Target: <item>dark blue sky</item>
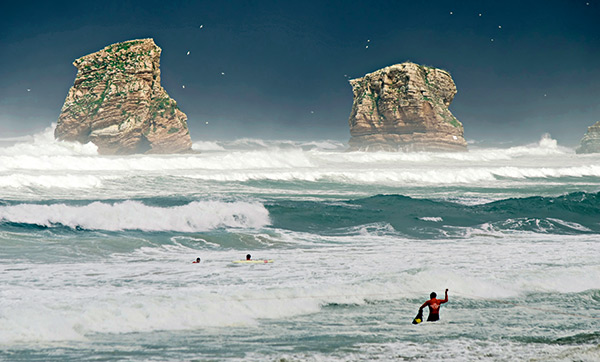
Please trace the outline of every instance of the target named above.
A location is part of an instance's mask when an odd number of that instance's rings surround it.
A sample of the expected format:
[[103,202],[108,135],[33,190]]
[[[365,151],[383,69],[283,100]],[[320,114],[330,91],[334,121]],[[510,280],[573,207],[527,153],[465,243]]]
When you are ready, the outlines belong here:
[[0,138],[28,134],[44,128],[57,120],[62,104],[76,74],[72,61],[115,42],[151,36],[163,50],[161,59],[162,85],[187,115],[193,141],[243,137],[289,139],[336,139],[345,141],[349,138],[348,119],[352,103],[352,92],[347,80],[389,65],[408,60],[449,70],[457,85],[458,93],[450,109],[464,125],[466,138],[474,140],[525,142],[537,140],[546,131],[565,145],[576,145],[588,126],[600,120],[600,0],[525,1],[307,1],[121,1],[88,2],[2,2],[0,8]]

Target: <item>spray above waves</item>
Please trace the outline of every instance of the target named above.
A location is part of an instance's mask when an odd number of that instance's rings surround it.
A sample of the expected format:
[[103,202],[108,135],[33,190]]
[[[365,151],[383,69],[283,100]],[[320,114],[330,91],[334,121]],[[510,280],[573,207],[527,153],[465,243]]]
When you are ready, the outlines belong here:
[[36,134],[29,138],[24,138],[25,142],[17,142],[12,146],[0,148],[0,156],[25,156],[25,155],[37,157],[50,156],[55,156],[84,155],[88,156],[97,155],[97,147],[92,143],[83,144],[76,142],[71,142],[59,141],[54,138],[54,131],[56,124],[54,123],[41,132]]
[[41,205],[37,204],[20,204],[0,207],[0,222],[25,225],[34,225],[44,227],[64,226],[75,229],[118,231],[124,230],[195,232],[207,231],[220,228],[261,228],[269,224],[269,218],[268,211],[260,203],[244,202],[196,201],[182,206],[165,207],[149,206],[137,201],[125,201],[116,203],[94,202],[83,206],[62,204]]
[[[312,141],[308,142],[285,140],[240,139],[233,141],[197,141],[193,148],[204,152],[192,157],[186,154],[165,155],[99,156],[95,145],[54,140],[55,123],[42,132],[12,146],[0,148],[0,157],[4,156],[0,166],[7,168],[38,169],[56,169],[93,170],[96,163],[98,170],[125,169],[119,164],[127,160],[134,160],[126,165],[130,169],[150,170],[195,169],[259,168],[298,167],[316,167],[324,165],[349,164],[365,164],[414,163],[418,164],[454,161],[459,162],[489,162],[529,156],[558,155],[573,153],[570,149],[558,146],[556,141],[544,135],[538,143],[504,149],[491,148],[487,149],[475,149],[469,152],[458,153],[454,152],[445,153],[421,152],[410,153],[398,152],[345,152],[346,144],[331,140]],[[31,156],[11,163],[9,158]],[[33,163],[33,158],[39,158],[39,162]],[[169,165],[165,165],[164,159],[169,159]],[[223,167],[212,164],[213,160]],[[203,162],[193,162],[195,158]],[[60,159],[66,155],[71,158]]]
[[[261,193],[270,193],[274,182],[280,192],[296,192],[298,187],[312,189],[314,184],[318,188],[357,190],[361,187],[369,190],[355,193],[361,195],[381,192],[408,193],[406,187],[427,187],[444,186],[495,188],[516,188],[525,183],[537,183],[541,179],[562,183],[572,183],[571,177],[588,183],[600,175],[600,164],[593,156],[580,157],[548,137],[543,137],[538,143],[504,149],[477,149],[462,153],[344,152],[344,144],[333,141],[275,141],[244,139],[233,141],[211,141],[197,142],[196,147],[207,151],[197,154],[113,156],[101,156],[96,154],[95,146],[53,140],[53,128],[49,127],[30,142],[22,142],[10,147],[0,147],[0,186],[8,189],[3,197],[12,199],[39,194],[46,198],[71,196],[81,189],[96,191],[101,195],[121,199],[125,199],[148,195],[176,194],[182,192],[182,184],[187,190],[203,192],[209,188],[213,191],[239,189],[239,183],[250,183],[247,189]],[[163,182],[166,178],[177,181],[169,184]],[[379,188],[373,193],[372,186]]]
[[198,141],[193,144],[193,149],[200,151],[217,151],[228,150],[232,151],[267,150],[288,150],[293,149],[307,151],[311,150],[324,151],[344,151],[347,147],[344,143],[333,140],[307,141],[277,140],[268,140],[243,138],[232,141]]

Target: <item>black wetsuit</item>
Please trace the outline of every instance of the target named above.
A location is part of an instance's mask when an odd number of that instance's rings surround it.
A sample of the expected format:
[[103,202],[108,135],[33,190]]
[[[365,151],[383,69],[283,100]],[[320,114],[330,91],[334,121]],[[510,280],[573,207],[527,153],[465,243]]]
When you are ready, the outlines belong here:
[[430,322],[434,321],[438,321],[439,319],[439,313],[431,313],[431,310],[428,316],[427,321],[431,321]]

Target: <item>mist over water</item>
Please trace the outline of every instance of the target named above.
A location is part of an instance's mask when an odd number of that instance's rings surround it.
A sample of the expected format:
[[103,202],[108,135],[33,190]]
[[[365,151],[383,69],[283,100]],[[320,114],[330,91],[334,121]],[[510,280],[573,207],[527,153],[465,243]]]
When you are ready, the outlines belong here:
[[[95,146],[54,141],[52,126],[44,132],[0,146],[0,271],[4,285],[0,291],[0,359],[28,360],[277,360],[370,360],[374,359],[451,360],[595,360],[600,358],[600,271],[598,235],[600,228],[600,155],[578,155],[546,135],[537,143],[506,148],[472,148],[468,153],[347,153],[345,144],[331,140],[305,142],[244,139],[233,141],[197,141],[192,147],[201,154],[173,155],[98,156]],[[450,302],[442,307],[440,322],[413,326],[410,322],[431,291],[441,294],[449,287]],[[274,259],[273,264],[233,265],[249,253],[256,259]],[[201,256],[201,264],[190,263]]]

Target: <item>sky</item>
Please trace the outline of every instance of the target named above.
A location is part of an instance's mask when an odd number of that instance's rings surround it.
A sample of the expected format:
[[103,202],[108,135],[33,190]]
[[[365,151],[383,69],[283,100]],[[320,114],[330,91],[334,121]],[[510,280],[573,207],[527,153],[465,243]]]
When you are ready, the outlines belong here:
[[75,78],[74,60],[113,43],[140,38],[151,38],[162,48],[161,63],[162,85],[187,115],[192,141],[246,138],[309,140],[333,139],[345,142],[350,138],[348,122],[354,96],[348,81],[389,65],[410,61],[447,70],[452,76],[459,91],[449,109],[463,124],[467,141],[506,144],[534,142],[547,132],[562,145],[576,146],[589,126],[600,120],[600,0],[494,1],[390,1],[311,1],[132,1],[41,1],[1,2],[0,7],[0,138],[18,137],[38,132],[56,122],[68,91]]

